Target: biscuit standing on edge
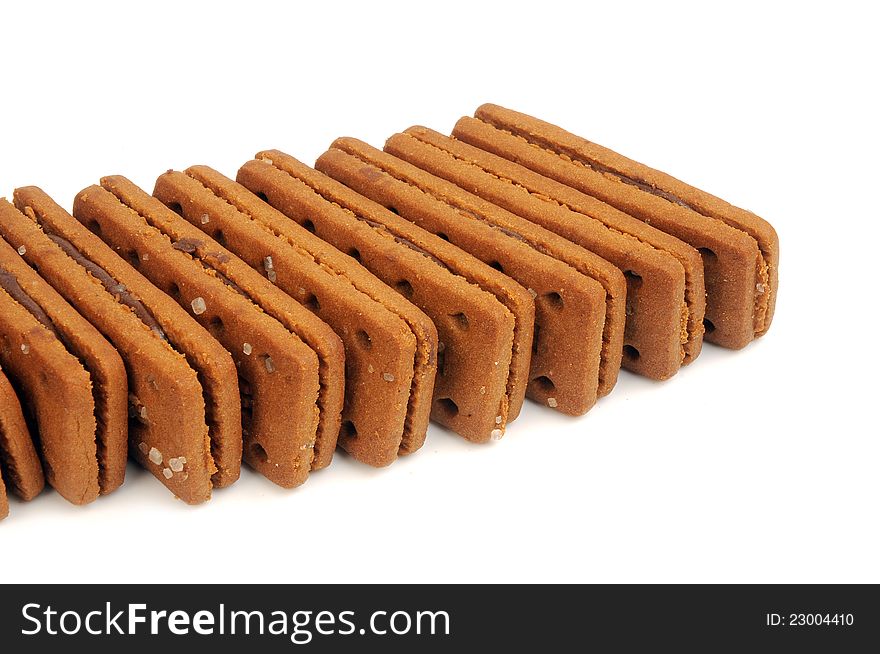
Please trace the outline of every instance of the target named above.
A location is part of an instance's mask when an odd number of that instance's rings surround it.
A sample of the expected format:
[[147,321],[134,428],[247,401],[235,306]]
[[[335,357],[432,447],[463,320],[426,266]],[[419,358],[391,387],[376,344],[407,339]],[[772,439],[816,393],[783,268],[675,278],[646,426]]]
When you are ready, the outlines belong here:
[[[25,259],[117,348],[128,373],[129,434],[130,453],[177,496],[191,505],[210,499],[212,486],[231,485],[239,476],[241,456],[241,415],[235,367],[228,353],[189,315],[38,188],[16,189],[15,203],[24,213],[2,223],[7,236],[26,246]],[[77,196],[77,204],[88,202],[87,193]]]
[[[341,423],[341,414],[344,398],[344,347],[341,340],[329,326],[236,256],[158,201],[122,177],[107,177],[101,180],[101,186],[115,196],[123,204],[137,209],[150,224],[174,241],[196,258],[218,278],[231,284],[264,311],[266,315],[281,323],[291,334],[295,334],[314,351],[318,358],[319,389],[317,398],[318,418],[311,469],[318,470],[328,466],[332,460]],[[240,343],[241,355],[254,356],[254,342]],[[185,244],[197,242],[203,243],[193,249]],[[208,220],[205,214],[200,220]]]
[[8,503],[6,495],[6,486],[22,500],[29,501],[38,495],[43,490],[45,482],[40,460],[33,443],[16,393],[2,369],[0,369],[0,520],[8,514]]
[[245,188],[206,166],[193,166],[184,173],[169,172],[160,176],[153,193],[158,199],[233,252],[332,327],[345,344],[345,400],[338,443],[355,458],[370,465],[383,466],[393,463],[399,455],[418,450],[425,440],[437,363],[437,332],[429,318],[356,263],[266,204]]
[[514,419],[521,409],[526,389],[534,321],[534,302],[526,290],[507,277],[445,241],[408,222],[334,180],[279,151],[263,151],[239,170],[238,181],[278,210],[341,251],[354,254],[366,268],[425,312],[434,321],[440,342],[432,419],[476,443],[502,438],[507,422]]
[[518,281],[535,296],[536,314],[528,396],[570,415],[582,414],[615,386],[621,361],[624,329],[626,281],[620,270],[598,256],[553,233],[508,212],[410,164],[355,139],[341,137],[317,161],[316,168],[411,221],[468,252]]
[[199,231],[197,238],[177,238],[156,227],[174,219],[192,227],[156,199],[122,177],[103,178],[101,186],[92,186],[85,190],[89,200],[77,205],[76,219],[97,225],[96,234],[159,288],[176,300],[230,352],[238,370],[242,409],[245,460],[255,469],[275,483],[287,489],[304,483],[311,469],[318,421],[318,358],[314,351],[276,320],[264,312],[246,292],[213,267],[212,262],[222,253],[212,249],[211,240]]
[[[38,279],[33,271],[28,268],[25,275],[10,270],[9,261],[25,252],[24,245],[15,244],[13,249],[6,240],[0,239],[0,364],[17,389],[26,410],[31,417],[47,481],[66,499],[75,504],[86,504],[96,499],[100,493],[98,456],[96,444],[96,407],[91,374],[77,356],[79,352],[63,340],[64,336],[49,315],[49,310],[31,290]],[[0,200],[0,222],[4,229],[17,210],[4,200]]]
[[667,379],[698,356],[702,343],[705,297],[702,260],[694,248],[604,203],[510,161],[423,127],[412,127],[402,134],[396,134],[387,140],[385,150],[508,210],[542,226],[596,253],[622,270],[627,280],[626,322],[622,367],[654,379]]
[[705,316],[706,340],[726,347],[740,348],[766,332],[772,320],[778,284],[779,242],[774,228],[760,217],[667,175],[541,120],[487,103],[477,110],[474,118],[461,118],[453,132],[454,136],[470,144],[517,162],[537,172],[599,199],[699,249],[703,257],[707,303]]

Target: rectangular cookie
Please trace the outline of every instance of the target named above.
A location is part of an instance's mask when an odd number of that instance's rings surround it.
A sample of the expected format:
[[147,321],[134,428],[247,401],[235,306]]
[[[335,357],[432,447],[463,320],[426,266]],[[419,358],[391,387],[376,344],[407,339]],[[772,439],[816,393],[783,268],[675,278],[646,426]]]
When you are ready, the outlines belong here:
[[[0,371],[0,520],[8,514],[7,488],[24,501],[29,501],[35,497],[43,490],[45,482],[40,460],[33,443],[17,394],[1,368]],[[4,241],[0,248],[6,245]]]
[[477,110],[474,118],[462,118],[453,130],[454,137],[511,160],[603,201],[693,246],[702,254],[707,298],[705,317],[706,340],[729,348],[741,348],[767,331],[773,316],[777,292],[779,247],[777,234],[771,225],[756,215],[653,169],[541,120],[487,103]]
[[699,354],[702,342],[705,299],[701,257],[694,248],[595,199],[510,161],[423,127],[414,127],[387,140],[384,150],[451,182],[530,221],[538,224],[584,247],[612,263],[623,271],[627,282],[626,319],[622,367],[654,379],[667,379]]
[[[96,424],[95,442],[98,467],[98,486],[101,494],[108,494],[120,487],[124,481],[127,458],[128,404],[128,385],[124,365],[116,349],[50,285],[43,280],[24,260],[28,244],[24,240],[15,246],[25,253],[21,255],[6,243],[0,249],[0,265],[7,275],[12,275],[22,292],[40,308],[64,345],[84,366],[91,378]],[[0,211],[1,223],[0,234],[4,233],[7,221],[21,220],[23,217],[14,206],[4,201]]]
[[[29,281],[8,270],[9,253],[19,256],[0,238],[0,358],[0,364],[17,389],[31,417],[47,480],[65,499],[75,504],[86,504],[95,500],[100,492],[96,437],[97,424],[92,379],[90,373],[66,344],[44,307],[28,293]],[[14,209],[4,200],[0,200],[0,222],[5,224]]]
[[536,312],[528,390],[529,397],[571,415],[583,414],[615,385],[621,361],[624,329],[626,284],[623,274],[608,262],[553,233],[508,212],[448,182],[356,139],[340,138],[317,161],[316,168],[390,210],[459,247],[524,285],[535,298]]
[[[131,454],[178,497],[191,505],[210,499],[212,486],[227,486],[239,478],[241,455],[241,416],[235,367],[229,354],[181,308],[109,248],[101,240],[37,188],[24,188],[15,191],[15,203],[22,213],[3,220],[4,235],[23,250],[25,260],[111,342],[122,357],[128,378],[128,434]],[[81,193],[78,203],[88,200]],[[97,222],[88,226],[97,230]]]
[[414,306],[405,302],[359,265],[261,201],[241,185],[204,166],[191,167],[185,173],[170,171],[157,179],[154,196],[231,251],[328,324],[340,336],[345,348],[345,396],[338,444],[358,460],[374,466],[390,465],[400,455],[418,450],[424,442],[437,363],[437,334],[432,322]]
[[[181,305],[230,352],[237,368],[242,408],[243,451],[245,461],[273,482],[285,488],[293,488],[305,482],[312,467],[318,422],[319,364],[317,354],[293,332],[262,309],[258,299],[223,274],[217,259],[228,258],[211,239],[172,212],[159,201],[121,176],[103,178],[100,185],[84,189],[85,200],[76,203],[75,217],[82,222],[97,224],[96,234],[142,274]],[[185,236],[175,231],[184,225]]]
[[518,415],[525,396],[535,312],[534,303],[527,291],[509,278],[443,240],[419,228],[332,179],[277,150],[263,151],[240,168],[237,180],[282,213],[343,252],[353,254],[371,272],[426,313],[437,327],[440,357],[431,418],[473,442],[484,442],[502,437],[507,423]]

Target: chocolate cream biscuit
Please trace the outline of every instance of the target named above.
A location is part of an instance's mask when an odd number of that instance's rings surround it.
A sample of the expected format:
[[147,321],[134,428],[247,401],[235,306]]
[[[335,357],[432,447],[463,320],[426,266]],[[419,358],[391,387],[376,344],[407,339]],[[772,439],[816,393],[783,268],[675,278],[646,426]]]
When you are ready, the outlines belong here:
[[[241,417],[235,367],[228,353],[189,315],[38,188],[17,189],[15,203],[24,214],[2,224],[6,235],[27,248],[23,257],[117,348],[124,362],[128,378],[128,434],[131,454],[178,497],[190,504],[209,500],[212,486],[226,486],[238,479],[241,459]],[[88,204],[88,193],[79,194],[74,207]],[[88,225],[97,231],[97,222]]]
[[[314,351],[318,359],[319,388],[317,402],[318,418],[311,464],[311,471],[327,467],[332,460],[341,423],[341,414],[344,397],[344,348],[341,340],[330,327],[235,255],[175,213],[166,208],[156,200],[149,206],[142,190],[120,177],[106,177],[101,182],[102,187],[117,197],[121,203],[137,209],[152,226],[177,243],[179,249],[192,250],[189,254],[214,273],[209,272],[244,294],[269,317],[282,324],[289,333],[295,335]],[[253,342],[248,341],[249,348],[241,344],[241,355],[254,356]],[[191,249],[186,245],[200,240],[203,244]],[[208,220],[205,214],[200,221]]]
[[586,412],[599,396],[607,394],[615,385],[621,360],[624,328],[626,283],[621,272],[610,263],[564,239],[467,192],[457,186],[357,140],[342,137],[315,163],[318,169],[394,212],[474,255],[524,285],[535,298],[536,313],[528,391],[529,397],[573,416]]
[[40,460],[30,435],[17,394],[1,368],[0,371],[0,520],[8,514],[7,488],[24,501],[29,501],[35,497],[43,490],[45,482]]
[[239,170],[238,181],[297,223],[308,226],[315,234],[340,250],[352,254],[375,275],[425,312],[434,322],[438,331],[440,359],[434,393],[432,419],[470,440],[481,443],[502,437],[507,423],[518,414],[525,396],[534,320],[534,302],[526,290],[502,274],[445,241],[408,222],[325,175],[276,150],[261,152]]
[[426,434],[437,361],[437,335],[433,323],[421,311],[398,296],[359,265],[261,201],[247,189],[206,166],[191,167],[185,173],[168,171],[157,179],[154,195],[186,220],[214,238],[327,323],[340,336],[345,347],[345,397],[338,443],[357,460],[376,466],[390,465],[398,456],[421,448]]
[[507,160],[423,127],[412,127],[404,133],[392,136],[386,143],[385,150],[508,210],[542,226],[594,252],[623,270],[627,282],[626,321],[622,367],[654,379],[668,379],[698,355],[702,344],[705,293],[700,255],[694,248],[595,199]]
[[[96,403],[92,376],[79,357],[77,346],[64,338],[73,330],[62,332],[52,319],[61,307],[49,307],[34,289],[41,281],[29,267],[23,275],[10,264],[30,247],[4,233],[0,241],[0,362],[22,401],[31,420],[48,482],[66,499],[75,504],[86,504],[96,499],[100,491],[98,455],[96,444]],[[28,220],[5,200],[0,200],[0,222],[3,232],[16,215]],[[66,327],[76,329],[77,322],[86,323],[80,316],[68,315]],[[82,340],[91,340],[95,333],[89,331]],[[107,344],[97,335],[95,345]]]
[[[99,472],[99,487],[101,494],[108,494],[121,486],[124,481],[127,458],[128,388],[124,365],[116,349],[50,285],[40,278],[18,253],[13,254],[9,248],[3,248],[0,254],[0,264],[17,278],[26,294],[40,306],[65,345],[81,362],[90,374],[95,407],[97,456]],[[6,205],[7,214],[20,220],[21,216],[12,205]],[[23,240],[18,247],[27,249],[27,243]]]
[[480,107],[473,118],[462,118],[452,133],[459,139],[516,162],[605,202],[697,248],[703,257],[707,303],[705,315],[706,340],[726,347],[740,348],[766,332],[771,322],[776,300],[779,249],[778,238],[771,225],[759,217],[665,174],[543,121],[488,103]]
[[177,236],[166,225],[183,223],[189,231],[195,229],[153,197],[121,176],[103,178],[100,186],[92,186],[86,190],[90,200],[79,205],[78,221],[97,223],[96,233],[154,284],[173,298],[229,351],[236,365],[241,396],[245,461],[262,474],[282,487],[293,488],[306,480],[311,469],[319,415],[317,404],[319,387],[318,356],[299,337],[263,310],[255,299],[215,267],[217,260],[228,256],[216,249],[209,238],[197,230],[197,236]]

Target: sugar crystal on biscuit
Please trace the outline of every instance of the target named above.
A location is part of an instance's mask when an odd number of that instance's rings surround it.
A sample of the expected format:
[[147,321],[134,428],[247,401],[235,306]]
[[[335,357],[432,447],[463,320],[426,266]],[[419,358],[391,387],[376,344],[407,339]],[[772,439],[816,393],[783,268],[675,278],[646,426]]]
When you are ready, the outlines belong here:
[[208,214],[203,214],[200,219],[201,224],[205,224],[209,223],[210,220]]
[[157,465],[161,464],[163,459],[161,452],[154,447],[149,450],[148,457],[150,461]]
[[206,311],[206,305],[205,300],[201,297],[197,297],[192,300],[191,304],[194,315],[200,315]]
[[168,461],[169,467],[173,472],[178,473],[183,471],[184,467],[183,461],[181,462],[180,458],[173,458]]
[[248,356],[252,353],[253,349],[251,344],[246,342],[245,342],[242,347],[243,353]]
[[757,283],[756,286],[756,290],[758,294],[763,294],[765,291],[765,285],[762,283]]
[[493,429],[490,435],[492,440],[497,441],[501,439],[503,435],[503,433],[501,429]]
[[547,401],[548,406],[552,408],[556,408],[558,405],[557,399],[553,397],[549,397]]
[[140,442],[138,445],[139,450],[145,455],[147,455],[149,451],[149,446],[144,442]]
[[270,356],[266,355],[264,361],[265,367],[268,373],[274,373],[276,369],[273,361]]
[[173,472],[168,468],[164,468],[162,472],[163,476],[167,479],[171,479],[172,475],[173,477]]
[[387,373],[383,373],[383,379],[387,382],[393,382],[395,378],[392,374],[385,372]]
[[272,256],[266,256],[263,262],[267,277],[271,282],[275,282],[277,277],[274,267]]
[[22,344],[21,344],[20,348],[23,354],[28,354],[30,350],[30,348],[28,344],[24,343]]
[[22,256],[24,256],[26,254],[27,250],[25,246],[23,245],[17,249],[18,254]]
[[501,424],[503,419],[502,416],[498,415],[500,416],[496,416],[495,421],[496,424]]

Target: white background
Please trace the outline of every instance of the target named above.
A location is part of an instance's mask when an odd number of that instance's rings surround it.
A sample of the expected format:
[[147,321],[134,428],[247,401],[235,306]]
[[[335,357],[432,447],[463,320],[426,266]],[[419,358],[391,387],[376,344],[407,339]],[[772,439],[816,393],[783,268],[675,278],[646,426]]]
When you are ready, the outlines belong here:
[[230,176],[259,149],[275,146],[311,163],[337,135],[357,136],[379,147],[389,135],[418,122],[448,133],[456,119],[488,100],[532,113],[715,193],[771,220],[781,236],[781,289],[774,327],[766,337],[737,353],[707,345],[696,363],[662,385],[623,372],[616,390],[584,418],[569,419],[529,402],[501,443],[476,447],[432,425],[424,450],[384,470],[371,470],[342,455],[298,490],[282,491],[246,469],[240,482],[197,509],[176,501],[150,476],[132,466],[123,490],[81,509],[48,492],[29,505],[15,501],[0,528],[0,581],[221,582],[453,581],[728,582],[880,582],[878,506],[877,339],[878,148],[877,23],[854,3],[731,3],[723,10],[710,3],[475,3],[249,3],[18,3],[4,7],[0,57],[0,195],[20,185],[38,184],[69,208],[75,193],[105,174],[122,173],[149,190],[159,172],[205,162]]

